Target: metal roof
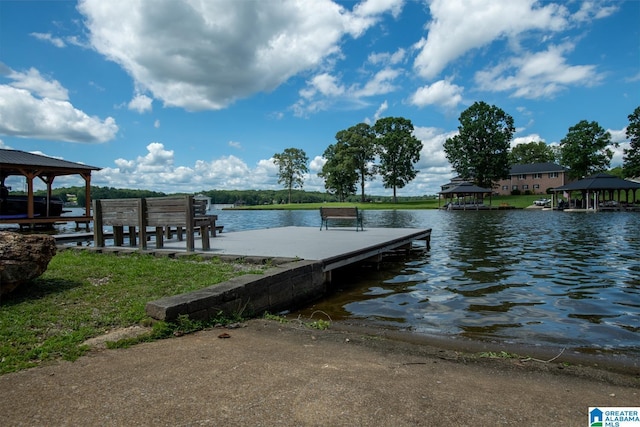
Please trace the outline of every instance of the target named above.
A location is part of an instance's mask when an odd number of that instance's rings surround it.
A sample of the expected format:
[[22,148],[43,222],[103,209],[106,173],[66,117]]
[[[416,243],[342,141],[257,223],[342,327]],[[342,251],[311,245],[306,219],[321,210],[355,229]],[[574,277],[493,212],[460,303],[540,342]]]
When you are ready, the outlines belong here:
[[44,173],[51,172],[55,173],[56,175],[73,174],[100,170],[102,168],[58,159],[41,155],[26,152],[18,150],[0,149],[0,174],[7,176],[16,174],[21,175],[20,168],[36,168]]
[[492,193],[491,189],[484,188],[477,186],[472,183],[468,182],[463,182],[456,186],[443,191],[439,192],[439,194],[466,194],[487,193]]
[[559,172],[563,172],[567,170],[566,168],[551,162],[545,163],[519,164],[512,165],[510,171],[510,175],[516,175],[538,173]]
[[554,188],[553,191],[562,191],[595,190],[636,190],[640,189],[640,183],[624,179],[605,173],[601,173],[576,181],[575,181],[560,187]]

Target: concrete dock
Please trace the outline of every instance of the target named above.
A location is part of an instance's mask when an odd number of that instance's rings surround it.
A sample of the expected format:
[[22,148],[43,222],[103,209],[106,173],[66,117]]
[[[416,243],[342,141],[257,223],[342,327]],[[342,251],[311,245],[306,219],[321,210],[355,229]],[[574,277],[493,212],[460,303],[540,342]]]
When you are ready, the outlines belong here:
[[[431,229],[383,228],[370,228],[357,232],[352,228],[334,228],[322,231],[314,227],[293,227],[286,227],[262,229],[219,234],[214,238],[210,238],[210,249],[205,251],[199,250],[202,246],[201,237],[196,237],[196,252],[205,252],[209,254],[272,258],[286,258],[318,261],[323,264],[323,270],[327,271],[377,256],[402,247],[407,247],[415,241],[422,240],[429,242]],[[175,240],[164,241],[164,249],[173,250],[186,250],[186,241]],[[147,246],[153,249],[153,241]]]
[[[146,307],[147,314],[155,319],[171,321],[183,315],[196,319],[206,319],[219,316],[221,312],[230,315],[241,313],[258,314],[267,311],[289,310],[318,298],[325,294],[331,282],[333,270],[366,260],[381,261],[385,254],[401,249],[410,249],[415,241],[423,240],[426,249],[430,248],[431,229],[383,228],[368,228],[359,232],[352,228],[332,228],[324,231],[314,227],[281,227],[225,233],[210,238],[209,250],[202,250],[201,236],[195,237],[195,253],[205,256],[217,256],[228,259],[259,259],[265,263],[278,258],[274,265],[262,274],[249,274],[187,294],[172,296],[149,302]],[[152,238],[143,252],[177,256],[187,253],[185,240],[179,240],[175,237],[164,241],[162,249],[155,248],[155,242]],[[130,246],[87,248],[100,252],[131,252],[140,250]]]

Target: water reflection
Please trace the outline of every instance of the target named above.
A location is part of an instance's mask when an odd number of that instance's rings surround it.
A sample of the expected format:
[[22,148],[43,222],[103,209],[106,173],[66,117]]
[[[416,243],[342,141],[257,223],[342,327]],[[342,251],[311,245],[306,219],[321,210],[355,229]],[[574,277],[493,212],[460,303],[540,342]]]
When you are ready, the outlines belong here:
[[417,332],[462,335],[478,339],[499,339],[513,342],[620,350],[640,354],[640,263],[640,215],[633,213],[574,214],[561,212],[521,211],[480,212],[403,211],[399,214],[367,212],[369,221],[377,226],[427,226],[433,228],[432,251],[401,264],[388,266],[385,270],[391,277],[373,274],[368,277],[358,277],[340,284],[341,292],[312,308],[332,312],[335,318],[353,318],[410,329]]
[[[432,228],[432,249],[417,256],[386,265],[384,269],[350,270],[349,274],[336,281],[332,295],[301,313],[309,316],[314,310],[322,310],[335,319],[360,319],[377,324],[405,328],[419,333],[461,335],[476,339],[499,340],[521,343],[618,350],[640,355],[640,214],[619,212],[579,213],[540,211],[513,211],[485,212],[404,210],[400,211],[368,211],[364,212],[365,227],[411,227]],[[318,211],[217,211],[224,232],[273,227],[298,226],[320,227]]]

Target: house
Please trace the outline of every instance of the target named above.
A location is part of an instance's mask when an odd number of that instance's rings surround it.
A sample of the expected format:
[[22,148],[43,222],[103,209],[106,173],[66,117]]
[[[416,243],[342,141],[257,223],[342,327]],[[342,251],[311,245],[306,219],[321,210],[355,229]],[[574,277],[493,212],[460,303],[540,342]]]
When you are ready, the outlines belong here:
[[500,180],[495,188],[495,193],[502,195],[509,195],[518,190],[521,194],[546,194],[548,189],[559,187],[568,184],[567,169],[554,163],[546,163],[522,164],[513,165],[510,171],[509,178]]

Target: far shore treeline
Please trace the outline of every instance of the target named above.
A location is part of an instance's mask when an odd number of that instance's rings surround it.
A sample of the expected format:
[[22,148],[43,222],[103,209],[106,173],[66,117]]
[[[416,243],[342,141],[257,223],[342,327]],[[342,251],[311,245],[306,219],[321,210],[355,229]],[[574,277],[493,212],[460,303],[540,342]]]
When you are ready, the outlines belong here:
[[[232,204],[238,206],[274,205],[288,203],[289,191],[284,189],[282,190],[219,190],[199,191],[189,194],[194,195],[202,195],[210,198],[212,204]],[[166,193],[146,190],[132,189],[121,189],[110,187],[103,187],[91,186],[91,198],[98,199],[139,198],[186,195],[188,193]],[[291,202],[295,204],[338,202],[338,197],[327,193],[295,190],[291,194]],[[67,205],[72,201],[70,195],[77,196],[77,207],[85,207],[85,188],[78,186],[74,187],[64,187],[52,189],[52,196],[62,199]],[[434,194],[429,196],[398,197],[398,202],[414,202],[438,199]],[[393,200],[393,196],[370,196],[367,201],[379,203],[389,203]],[[346,202],[360,202],[360,195],[352,195]],[[34,193],[43,197],[47,191],[41,190]],[[21,193],[16,191],[15,195]]]

